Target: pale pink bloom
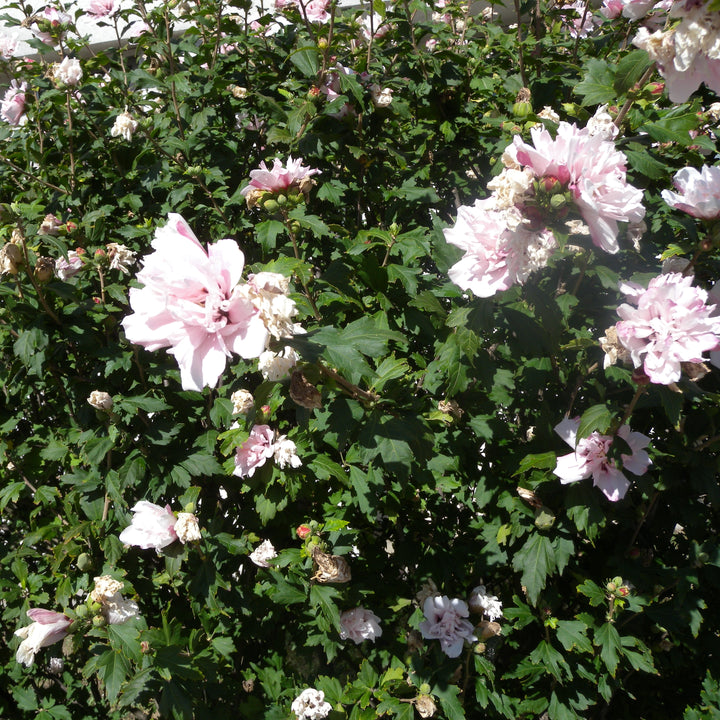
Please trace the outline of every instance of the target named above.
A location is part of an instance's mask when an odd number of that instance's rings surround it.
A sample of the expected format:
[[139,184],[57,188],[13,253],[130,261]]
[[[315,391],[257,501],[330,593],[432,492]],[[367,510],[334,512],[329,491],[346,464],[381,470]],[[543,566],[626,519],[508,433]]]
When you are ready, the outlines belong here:
[[647,51],[663,77],[670,100],[677,103],[686,101],[693,92],[703,83],[716,93],[720,93],[720,43],[716,40],[720,34],[720,13],[708,10],[708,3],[699,3],[694,0],[678,1],[671,4],[669,15],[681,19],[677,25],[651,33],[644,27],[640,27],[632,43]]
[[[323,84],[319,86],[320,92],[326,95],[328,102],[331,102],[342,94],[342,90],[339,77],[341,75],[354,75],[355,71],[339,63],[338,62],[326,76]],[[350,103],[345,103],[339,112],[331,113],[330,116],[340,120],[347,115],[356,113],[353,107]]]
[[65,56],[61,63],[55,63],[52,70],[54,79],[63,85],[68,86],[77,86],[83,76],[83,72],[79,60]]
[[378,14],[372,11],[372,20],[370,15],[365,15],[360,19],[361,31],[363,38],[367,41],[369,41],[371,37],[371,25],[372,27],[372,37],[375,39],[379,39],[386,35],[390,28],[390,24],[384,22],[382,17]]
[[[592,8],[588,7],[584,0],[576,0],[576,1],[563,7],[563,12],[570,11],[574,11],[577,15],[569,19],[569,29],[570,35],[574,38],[586,38],[601,22],[593,15]],[[566,24],[568,20],[566,17]]]
[[125,544],[139,547],[143,549],[153,548],[159,550],[173,543],[178,537],[174,527],[176,523],[176,518],[168,504],[164,507],[145,501],[139,501],[133,506],[132,511],[134,513],[131,525],[124,529],[119,536],[120,541]]
[[11,125],[15,126],[26,123],[27,119],[25,112],[25,103],[26,99],[25,92],[27,88],[27,84],[24,80],[20,85],[17,80],[13,80],[10,87],[6,92],[0,106],[0,116]]
[[76,251],[73,250],[68,252],[68,256],[67,258],[60,256],[55,262],[55,270],[56,274],[61,280],[65,281],[74,276],[81,270],[84,265],[82,258]]
[[127,26],[124,35],[129,39],[134,39],[142,35],[151,31],[150,27],[144,20],[137,20]]
[[645,212],[642,202],[643,192],[626,183],[626,159],[623,153],[616,150],[613,142],[607,141],[600,135],[591,136],[587,129],[580,129],[565,122],[559,122],[557,136],[554,140],[544,126],[536,126],[531,129],[533,145],[526,144],[518,135],[514,139],[515,157],[520,164],[531,168],[536,176],[556,178],[563,185],[567,184],[573,195],[574,201],[589,228],[593,243],[609,253],[617,253],[618,221],[637,222],[643,219]]
[[466,253],[448,272],[450,279],[462,289],[472,291],[477,297],[489,297],[516,284],[523,284],[534,270],[545,266],[556,246],[555,238],[550,231],[533,232],[520,225],[512,231],[507,225],[508,214],[495,209],[495,198],[485,200],[477,200],[474,206],[463,206],[459,208],[455,226],[444,230],[446,241],[462,249]]
[[652,382],[666,385],[680,380],[682,362],[700,363],[704,352],[714,350],[720,345],[720,317],[712,317],[716,306],[707,304],[708,294],[705,290],[692,286],[693,278],[676,273],[668,273],[652,279],[646,289],[634,283],[623,284],[620,288],[637,307],[625,303],[617,308],[621,321],[616,324],[617,338],[629,352],[635,368],[641,366]]
[[234,475],[241,477],[252,477],[256,469],[262,466],[274,453],[274,432],[268,425],[254,425],[248,438],[236,451]]
[[447,596],[436,596],[425,599],[423,610],[426,620],[421,623],[419,628],[423,638],[440,640],[442,650],[449,657],[454,658],[460,655],[465,641],[472,642],[477,640],[472,623],[465,619],[469,616],[468,604],[459,599],[451,599]]
[[[554,428],[556,432],[573,450],[570,454],[557,458],[557,463],[554,473],[561,479],[561,483],[565,484],[592,477],[594,486],[598,486],[610,501],[617,501],[623,498],[631,484],[613,460],[608,458],[607,454],[614,440],[614,436],[607,436],[594,432],[577,442],[576,438],[581,418],[566,418]],[[624,440],[632,451],[632,455],[621,454],[622,466],[636,475],[644,475],[651,461],[645,449],[649,442],[649,438],[641,433],[631,431],[629,425],[624,425],[617,431],[617,436]]]
[[287,346],[279,353],[275,353],[269,350],[262,353],[258,359],[258,368],[264,379],[272,382],[276,382],[285,378],[291,374],[292,368],[296,365],[299,358],[297,354],[293,348]]
[[259,567],[268,568],[270,567],[269,561],[277,557],[277,553],[272,543],[268,540],[264,540],[261,544],[257,546],[249,556],[250,560]]
[[672,207],[686,212],[695,217],[707,220],[718,218],[720,214],[720,166],[703,166],[700,171],[691,167],[682,168],[674,177],[673,182],[678,192],[663,190],[661,194],[666,203]]
[[111,137],[117,137],[122,136],[126,142],[130,142],[139,124],[129,112],[125,111],[116,117],[113,126],[110,131]]
[[603,3],[599,11],[608,19],[615,19],[622,13],[624,6],[623,0],[603,0]]
[[638,20],[644,18],[648,13],[652,11],[657,3],[656,0],[621,0],[620,2],[622,14],[625,17],[632,20]]
[[88,13],[97,17],[105,17],[114,13],[118,8],[117,0],[90,0],[87,9]]
[[290,155],[285,167],[279,159],[274,159],[272,168],[268,168],[264,162],[260,162],[260,168],[250,172],[251,183],[241,190],[241,195],[246,195],[254,189],[276,193],[284,192],[292,186],[300,186],[303,181],[320,172],[319,170],[303,166],[301,158],[294,160]]
[[139,608],[135,601],[124,598],[120,591],[106,598],[102,604],[102,613],[109,625],[115,625],[122,624],[127,621],[135,618],[140,615]]
[[358,644],[366,640],[374,641],[383,634],[379,624],[380,618],[371,611],[362,607],[358,607],[351,610],[345,611],[340,615],[340,623],[341,627],[340,638],[344,640],[349,639]]
[[311,0],[304,5],[304,12],[308,21],[315,23],[327,23],[331,15],[328,12],[328,8],[330,4],[330,0]]
[[33,663],[36,653],[43,647],[49,646],[62,639],[67,635],[71,620],[65,614],[43,609],[31,609],[27,611],[27,615],[33,622],[29,625],[22,627],[14,633],[23,639],[17,650],[16,660],[29,668]]
[[12,58],[17,48],[18,40],[16,36],[3,33],[0,36],[0,56],[6,59]]
[[180,366],[182,389],[199,391],[205,386],[214,387],[225,368],[227,358],[234,353],[246,359],[258,357],[264,350],[268,334],[258,310],[240,291],[238,287],[245,259],[235,240],[223,239],[209,246],[207,253],[182,217],[171,212],[167,225],[157,230],[152,245],[156,251],[145,257],[143,267],[136,277],[145,287],[129,289],[129,300],[134,313],[122,321],[128,340],[152,350],[168,347]]

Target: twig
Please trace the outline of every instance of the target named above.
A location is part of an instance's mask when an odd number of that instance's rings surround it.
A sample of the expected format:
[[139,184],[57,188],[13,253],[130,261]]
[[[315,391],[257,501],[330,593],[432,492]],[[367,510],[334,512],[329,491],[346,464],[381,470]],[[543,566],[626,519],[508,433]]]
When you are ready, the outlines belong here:
[[318,366],[321,372],[332,379],[354,398],[373,403],[379,399],[379,395],[363,390],[356,385],[345,379],[334,370],[318,362]]
[[522,45],[521,22],[521,13],[519,0],[514,0],[514,4],[517,18],[517,31],[518,53],[518,63],[523,87],[529,87],[525,70]]
[[[614,125],[619,129],[634,101],[634,97],[628,97],[614,121]],[[638,86],[644,85],[654,73],[655,67],[653,63],[645,72],[638,82]]]

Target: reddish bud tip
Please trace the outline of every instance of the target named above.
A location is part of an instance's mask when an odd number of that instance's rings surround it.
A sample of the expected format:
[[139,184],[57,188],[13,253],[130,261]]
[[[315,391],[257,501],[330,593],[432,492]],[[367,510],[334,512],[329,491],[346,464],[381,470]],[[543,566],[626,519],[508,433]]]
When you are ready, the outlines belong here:
[[300,524],[296,529],[296,533],[299,538],[303,540],[309,536],[311,532],[311,528],[305,524]]

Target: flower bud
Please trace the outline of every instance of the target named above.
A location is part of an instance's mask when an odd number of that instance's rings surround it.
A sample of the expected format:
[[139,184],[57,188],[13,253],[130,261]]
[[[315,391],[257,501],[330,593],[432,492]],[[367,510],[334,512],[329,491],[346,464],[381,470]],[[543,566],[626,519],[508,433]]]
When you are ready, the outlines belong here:
[[55,264],[52,258],[42,256],[37,258],[36,264],[34,270],[35,278],[40,282],[48,282],[54,275],[54,270]]
[[105,617],[101,615],[97,615],[93,617],[92,622],[93,626],[98,628],[107,626],[107,621]]
[[311,530],[310,526],[306,524],[302,524],[296,528],[296,533],[299,538],[304,540],[311,534]]
[[108,412],[113,408],[113,399],[107,392],[94,390],[91,393],[87,400],[88,403],[97,410]]
[[266,211],[274,213],[280,208],[279,204],[276,200],[272,199],[267,199],[262,203],[263,207]]
[[318,48],[322,50],[327,48],[328,46],[328,42],[326,38],[322,37],[320,37],[317,42]]

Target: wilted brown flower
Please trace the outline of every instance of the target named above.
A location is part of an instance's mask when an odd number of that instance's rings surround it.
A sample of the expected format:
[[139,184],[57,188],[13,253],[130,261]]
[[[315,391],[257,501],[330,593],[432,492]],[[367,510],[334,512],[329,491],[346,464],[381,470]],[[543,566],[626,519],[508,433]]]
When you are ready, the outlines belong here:
[[316,571],[312,579],[320,583],[345,583],[351,581],[351,573],[350,568],[347,562],[343,557],[335,555],[329,555],[323,552],[316,547],[313,551],[312,556],[316,567]]
[[307,380],[301,370],[294,370],[291,377],[289,393],[292,400],[302,407],[309,409],[317,409],[322,407],[321,395],[317,388]]

